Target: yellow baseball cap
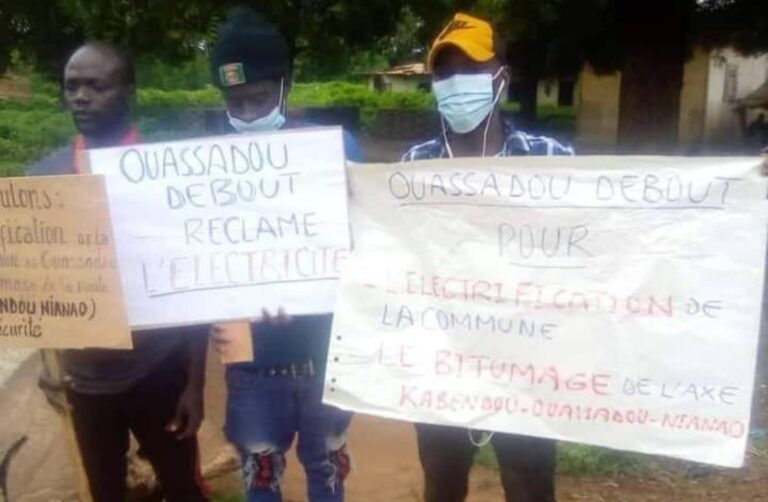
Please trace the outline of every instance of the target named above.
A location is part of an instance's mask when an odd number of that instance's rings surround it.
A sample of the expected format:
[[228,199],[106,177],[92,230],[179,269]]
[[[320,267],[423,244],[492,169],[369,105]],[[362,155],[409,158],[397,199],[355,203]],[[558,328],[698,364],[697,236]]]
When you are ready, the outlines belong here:
[[493,27],[487,21],[462,13],[457,13],[450,23],[443,29],[434,42],[428,56],[427,69],[432,73],[435,59],[440,50],[450,45],[456,47],[474,61],[484,63],[495,57]]

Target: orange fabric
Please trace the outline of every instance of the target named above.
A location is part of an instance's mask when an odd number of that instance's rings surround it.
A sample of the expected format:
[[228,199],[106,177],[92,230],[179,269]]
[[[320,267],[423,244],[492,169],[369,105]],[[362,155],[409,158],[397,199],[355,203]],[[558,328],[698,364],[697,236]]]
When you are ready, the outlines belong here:
[[456,47],[474,61],[481,63],[491,60],[495,55],[493,35],[493,29],[490,23],[481,19],[459,12],[437,37],[433,44],[428,57],[427,66],[428,71],[432,72],[436,56],[440,50],[449,45]]
[[[75,174],[83,174],[88,172],[86,152],[87,148],[85,137],[83,135],[79,135],[74,139],[73,150],[73,169]],[[123,138],[119,141],[119,146],[125,146],[139,143],[140,137],[138,130],[132,126]]]

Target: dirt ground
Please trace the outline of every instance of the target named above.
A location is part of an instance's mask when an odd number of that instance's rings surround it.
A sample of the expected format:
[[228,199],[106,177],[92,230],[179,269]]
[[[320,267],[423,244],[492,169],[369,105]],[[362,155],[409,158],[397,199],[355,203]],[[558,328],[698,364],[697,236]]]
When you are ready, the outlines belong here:
[[[575,476],[559,475],[557,481],[558,502],[768,502],[768,440],[763,438],[753,441],[748,452],[745,467],[737,470],[691,468],[690,464],[660,459],[657,468],[646,474],[615,476]],[[354,464],[354,470],[347,484],[347,502],[420,502],[422,490],[421,470],[418,458],[413,427],[409,424],[365,416],[355,416],[351,427],[350,438]],[[505,502],[497,470],[476,465],[471,474],[469,502]],[[397,162],[412,142],[380,140],[363,136],[359,140],[369,162]],[[291,455],[284,485],[285,502],[306,502],[304,473],[295,456]],[[753,429],[765,431],[768,427],[768,390],[765,376],[759,376]],[[220,481],[218,488],[234,494],[240,489],[240,481],[236,476]]]
[[[557,496],[559,502],[768,502],[768,443],[761,439],[750,448],[745,468],[737,470],[688,470],[682,463],[660,460],[658,469],[644,475],[607,477],[557,476]],[[349,480],[347,501],[352,502],[421,502],[422,480],[412,425],[365,416],[356,416],[351,427],[350,443],[354,459],[354,471]],[[495,470],[477,465],[471,473],[469,502],[505,502],[498,474]],[[392,141],[362,137],[359,140],[369,162],[397,162],[412,142]],[[291,456],[285,483],[285,502],[306,502],[305,483],[301,467],[295,457]],[[764,430],[768,425],[768,393],[765,386],[759,388],[754,420],[756,428]]]
[[[768,448],[751,450],[746,468],[738,470],[719,470],[699,476],[687,475],[676,464],[645,476],[597,477],[559,476],[557,482],[558,502],[765,502],[768,498]],[[421,472],[417,455],[413,430],[411,425],[363,416],[356,416],[353,423],[350,440],[353,451],[355,469],[348,482],[347,501],[352,502],[419,502],[422,488]],[[505,502],[497,472],[490,468],[476,467],[472,470],[469,502]],[[305,483],[302,471],[294,456],[291,456],[285,483],[285,501],[306,502]]]
[[0,99],[25,99],[29,97],[29,83],[28,79],[12,75],[0,75]]
[[[691,468],[691,464],[661,459],[657,459],[658,466],[646,474],[615,476],[557,476],[558,502],[768,502],[768,443],[764,438],[753,441],[748,452],[745,468],[736,470]],[[352,450],[354,470],[347,483],[347,502],[421,502],[422,481],[413,428],[410,424],[359,415],[353,419],[349,443]],[[490,468],[476,466],[471,473],[469,502],[505,502],[497,471]],[[304,474],[293,452],[291,453],[284,486],[285,502],[306,502]],[[214,409],[224,410],[225,389],[220,365],[211,362],[209,369],[208,398],[218,400],[221,404]],[[758,388],[753,429],[764,430],[768,423],[768,387],[762,385]],[[242,489],[239,475],[233,475],[215,481],[212,487],[218,494],[236,494]]]
[[[557,476],[558,502],[768,502],[768,442],[763,438],[754,441],[749,450],[745,468],[737,470],[689,470],[679,462],[659,461],[659,467],[648,474],[638,475],[587,477]],[[413,429],[410,424],[357,415],[351,427],[350,444],[353,452],[354,471],[348,482],[347,501],[352,502],[417,502],[421,500],[422,482]],[[469,502],[504,502],[498,472],[489,468],[477,466],[472,470]],[[398,161],[411,142],[374,140],[363,137],[360,141],[369,162]],[[292,453],[283,489],[286,502],[306,502],[305,483],[302,469]],[[221,367],[214,363],[210,369],[206,398],[217,402],[215,409],[222,411],[222,416],[212,418],[222,423],[226,395]],[[0,97],[27,97],[29,82],[14,78],[0,78]],[[759,388],[754,420],[756,429],[765,430],[768,426],[768,389],[763,385]],[[216,493],[235,494],[242,489],[238,474],[213,481],[212,487]]]

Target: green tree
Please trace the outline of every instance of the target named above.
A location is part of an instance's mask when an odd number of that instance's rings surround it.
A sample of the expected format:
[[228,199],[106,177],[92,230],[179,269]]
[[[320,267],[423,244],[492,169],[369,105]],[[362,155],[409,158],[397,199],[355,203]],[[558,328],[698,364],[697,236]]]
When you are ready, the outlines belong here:
[[[622,77],[619,122],[619,144],[626,151],[657,151],[673,150],[677,143],[680,97],[683,81],[684,64],[695,46],[714,47],[730,45],[747,54],[768,51],[768,2],[761,0],[646,0],[639,2],[613,0],[607,7],[615,17],[617,37],[610,41],[618,50],[618,56],[604,68],[622,71]],[[594,51],[588,55],[588,60],[600,52]]]
[[768,0],[478,0],[473,8],[497,22],[510,41],[509,50],[511,62],[522,82],[521,115],[524,122],[530,122],[535,118],[537,81],[544,76],[575,75],[587,61],[600,72],[622,71],[619,128],[619,143],[627,151],[672,149],[676,145],[680,95],[685,61],[695,45],[716,46],[731,45],[747,53],[768,51]]
[[423,20],[416,14],[410,6],[405,6],[401,11],[400,17],[392,33],[384,36],[377,46],[377,48],[388,61],[390,65],[400,64],[410,62],[415,58],[423,58],[425,55],[423,50],[424,46],[424,35],[422,31],[424,26]]
[[88,37],[126,44],[142,55],[166,61],[187,61],[203,54],[227,8],[238,3],[248,3],[281,26],[301,64],[300,73],[314,77],[334,76],[354,64],[365,66],[386,57],[391,63],[399,62],[417,49],[424,49],[450,16],[459,10],[479,13],[496,22],[510,41],[508,48],[513,68],[522,82],[521,110],[524,121],[533,121],[536,109],[536,86],[541,77],[575,75],[586,61],[600,71],[622,71],[619,136],[621,144],[629,150],[645,148],[664,149],[676,143],[680,90],[685,59],[695,44],[714,46],[730,45],[750,53],[768,50],[768,0],[245,0],[15,0],[4,0],[0,7],[0,69],[7,65],[12,50],[26,57],[40,69],[57,75],[65,54]]
[[115,42],[129,47],[140,55],[172,62],[188,60],[203,51],[213,38],[226,10],[237,4],[250,5],[280,26],[295,54],[304,56],[305,60],[327,63],[332,67],[334,61],[348,62],[350,55],[359,50],[374,48],[382,38],[394,32],[401,19],[407,0],[184,0],[6,0],[0,8],[0,19],[7,30],[0,35],[0,62],[6,59],[11,50],[18,50],[40,69],[56,74],[65,55],[85,39],[97,39]]
[[603,31],[611,26],[605,23],[604,9],[605,0],[480,0],[477,5],[478,12],[495,21],[507,41],[508,58],[520,85],[520,101],[521,105],[519,119],[524,124],[534,123],[536,118],[538,82],[545,77],[572,77],[578,73],[593,41],[599,36],[604,36]]
[[[470,1],[426,0],[412,2],[412,8],[423,20],[424,31],[429,33],[423,43],[428,43],[454,13],[461,10],[478,15],[492,22],[507,43],[506,51],[513,71],[513,77],[519,82],[521,108],[517,121],[526,124],[535,123],[537,104],[537,84],[543,77],[572,77],[578,73],[592,47],[600,47],[600,41],[609,36],[615,38],[610,31],[616,29],[607,6],[610,0],[480,0]],[[603,67],[608,66],[606,62],[616,60],[604,49],[596,55],[596,59],[604,59]]]
[[54,3],[25,0],[5,0],[0,6],[0,20],[2,24],[0,31],[0,71],[4,71],[9,63],[11,53],[15,51],[43,71],[50,71],[53,63],[63,57],[71,48],[75,40],[83,37],[84,33],[57,8],[58,4]]
[[641,2],[619,2],[617,8],[617,18],[622,34],[618,42],[624,51],[620,67],[622,74],[620,99],[618,140],[620,146],[627,150],[638,151],[660,151],[673,149],[677,144],[680,97],[683,84],[683,73],[685,60],[690,48],[691,27],[697,0],[645,0]]

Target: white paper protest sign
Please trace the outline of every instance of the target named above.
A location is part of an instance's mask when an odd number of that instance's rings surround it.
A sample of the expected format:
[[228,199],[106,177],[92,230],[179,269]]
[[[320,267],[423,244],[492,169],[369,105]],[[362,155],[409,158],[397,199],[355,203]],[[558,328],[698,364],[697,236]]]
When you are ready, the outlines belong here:
[[324,401],[343,408],[397,419],[530,435],[684,458],[726,466],[741,466],[747,438],[760,316],[766,236],[765,188],[753,159],[633,157],[587,157],[433,161],[408,164],[368,166],[351,172],[354,249],[342,279],[329,355]]
[[317,128],[256,135],[236,135],[167,143],[145,144],[89,152],[92,172],[106,176],[129,320],[133,328],[174,325],[254,317],[264,308],[275,309],[281,306],[294,315],[332,311],[340,270],[348,255],[349,238],[343,142],[340,128]]

